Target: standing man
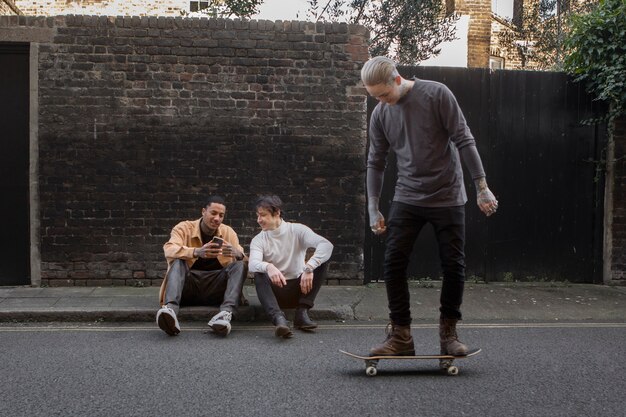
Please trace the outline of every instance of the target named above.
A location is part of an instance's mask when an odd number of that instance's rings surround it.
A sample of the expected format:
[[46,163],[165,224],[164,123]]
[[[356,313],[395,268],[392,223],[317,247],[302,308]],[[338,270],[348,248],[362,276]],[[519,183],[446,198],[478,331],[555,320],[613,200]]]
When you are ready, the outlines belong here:
[[[258,199],[255,206],[258,223],[263,230],[252,239],[250,246],[250,271],[255,273],[254,277],[257,294],[263,307],[275,326],[275,333],[277,337],[290,338],[292,334],[285,315],[281,308],[296,308],[294,323],[295,328],[307,331],[314,329],[318,326],[308,317],[308,310],[314,306],[315,299],[325,279],[329,260],[334,247],[328,240],[312,231],[307,225],[287,222],[282,219],[282,200],[277,196],[263,196]],[[305,262],[306,252],[310,248],[315,248],[313,255]]]
[[[472,135],[455,97],[447,87],[440,83],[418,79],[408,80],[400,76],[392,59],[379,56],[367,61],[361,71],[361,77],[368,93],[379,101],[372,114],[369,129],[370,144],[367,165],[368,212],[371,229],[377,235],[387,232],[384,272],[391,321],[385,341],[371,349],[370,355],[414,355],[414,345],[410,330],[411,319],[409,290],[406,272],[413,246],[423,226],[427,223],[433,224],[443,271],[443,281],[440,299],[440,346],[442,354],[463,355],[468,352],[468,347],[458,340],[456,326],[460,319],[465,275],[465,204],[467,200],[460,158],[464,162],[476,186],[478,206],[488,217],[496,212],[498,202],[488,187],[481,160]],[[397,155],[398,176],[388,223],[378,209],[387,155],[390,149]]]
[[164,252],[168,265],[168,269],[160,290],[160,301],[162,308],[157,312],[156,319],[158,326],[171,337],[181,332],[177,316],[180,306],[189,305],[212,306],[220,305],[220,312],[213,317],[208,324],[216,334],[227,336],[230,332],[232,315],[237,309],[247,272],[244,252],[239,243],[238,236],[232,228],[222,223],[226,212],[224,198],[217,196],[210,196],[202,211],[201,219],[180,222],[172,229],[169,241],[164,244]]

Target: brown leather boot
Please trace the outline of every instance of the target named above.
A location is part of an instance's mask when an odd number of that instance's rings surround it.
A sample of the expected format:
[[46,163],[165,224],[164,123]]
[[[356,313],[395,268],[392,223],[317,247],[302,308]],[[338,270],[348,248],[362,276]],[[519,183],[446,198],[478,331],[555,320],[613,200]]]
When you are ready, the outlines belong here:
[[414,344],[410,329],[410,325],[404,326],[400,326],[389,323],[386,329],[387,336],[384,342],[374,347],[370,351],[370,356],[408,356],[415,355]]
[[446,355],[462,356],[467,354],[468,350],[467,346],[459,341],[456,330],[457,319],[440,319],[439,332],[440,338],[441,354]]

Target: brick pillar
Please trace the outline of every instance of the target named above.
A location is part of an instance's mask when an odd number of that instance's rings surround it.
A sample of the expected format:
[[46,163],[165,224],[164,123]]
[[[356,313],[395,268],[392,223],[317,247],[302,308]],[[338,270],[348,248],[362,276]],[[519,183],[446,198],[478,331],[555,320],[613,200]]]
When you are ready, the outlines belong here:
[[610,284],[626,285],[626,152],[626,117],[622,117],[615,122],[613,141],[608,145],[605,196],[605,212],[604,267],[604,283]]
[[461,0],[456,2],[456,10],[462,14],[470,15],[470,19],[468,35],[468,67],[473,68],[489,68],[489,63],[491,36],[491,0]]
[[523,17],[525,2],[525,0],[514,0],[513,3],[513,13],[512,22],[514,25],[521,26],[523,22]]

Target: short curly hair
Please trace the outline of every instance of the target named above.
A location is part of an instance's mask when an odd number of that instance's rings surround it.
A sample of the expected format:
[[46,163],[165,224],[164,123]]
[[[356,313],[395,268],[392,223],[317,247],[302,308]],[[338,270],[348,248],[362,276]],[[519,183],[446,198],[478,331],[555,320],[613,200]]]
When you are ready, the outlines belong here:
[[205,206],[204,205],[205,208],[210,206],[210,205],[214,203],[219,204],[226,206],[226,205],[225,201],[223,197],[218,195],[212,195],[207,198]]

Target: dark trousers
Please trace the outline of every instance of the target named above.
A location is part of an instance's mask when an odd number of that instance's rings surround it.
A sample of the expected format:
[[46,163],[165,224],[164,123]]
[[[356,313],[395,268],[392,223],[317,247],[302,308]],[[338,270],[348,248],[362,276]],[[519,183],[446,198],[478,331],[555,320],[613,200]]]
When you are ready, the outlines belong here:
[[425,223],[429,223],[433,225],[438,245],[440,259],[443,272],[443,281],[440,299],[440,318],[462,319],[460,308],[463,296],[465,276],[465,257],[464,253],[465,231],[465,206],[434,208],[418,207],[394,201],[391,207],[389,216],[384,267],[384,278],[386,286],[391,321],[397,325],[407,325],[411,324],[410,297],[407,275],[407,269],[414,244]]
[[325,262],[315,269],[313,273],[314,274],[312,288],[306,295],[302,293],[300,287],[301,276],[295,279],[286,280],[287,284],[281,288],[272,284],[272,283],[267,273],[255,273],[254,277],[257,294],[260,302],[268,316],[273,320],[278,315],[284,315],[280,308],[304,308],[308,309],[313,307],[315,299],[326,277],[329,262]]
[[242,290],[247,274],[247,265],[242,261],[237,261],[230,264],[223,269],[210,271],[190,269],[184,260],[177,259],[172,264],[168,272],[165,294],[165,304],[172,308],[177,314],[180,306],[220,306],[220,310],[234,312],[236,311]]

